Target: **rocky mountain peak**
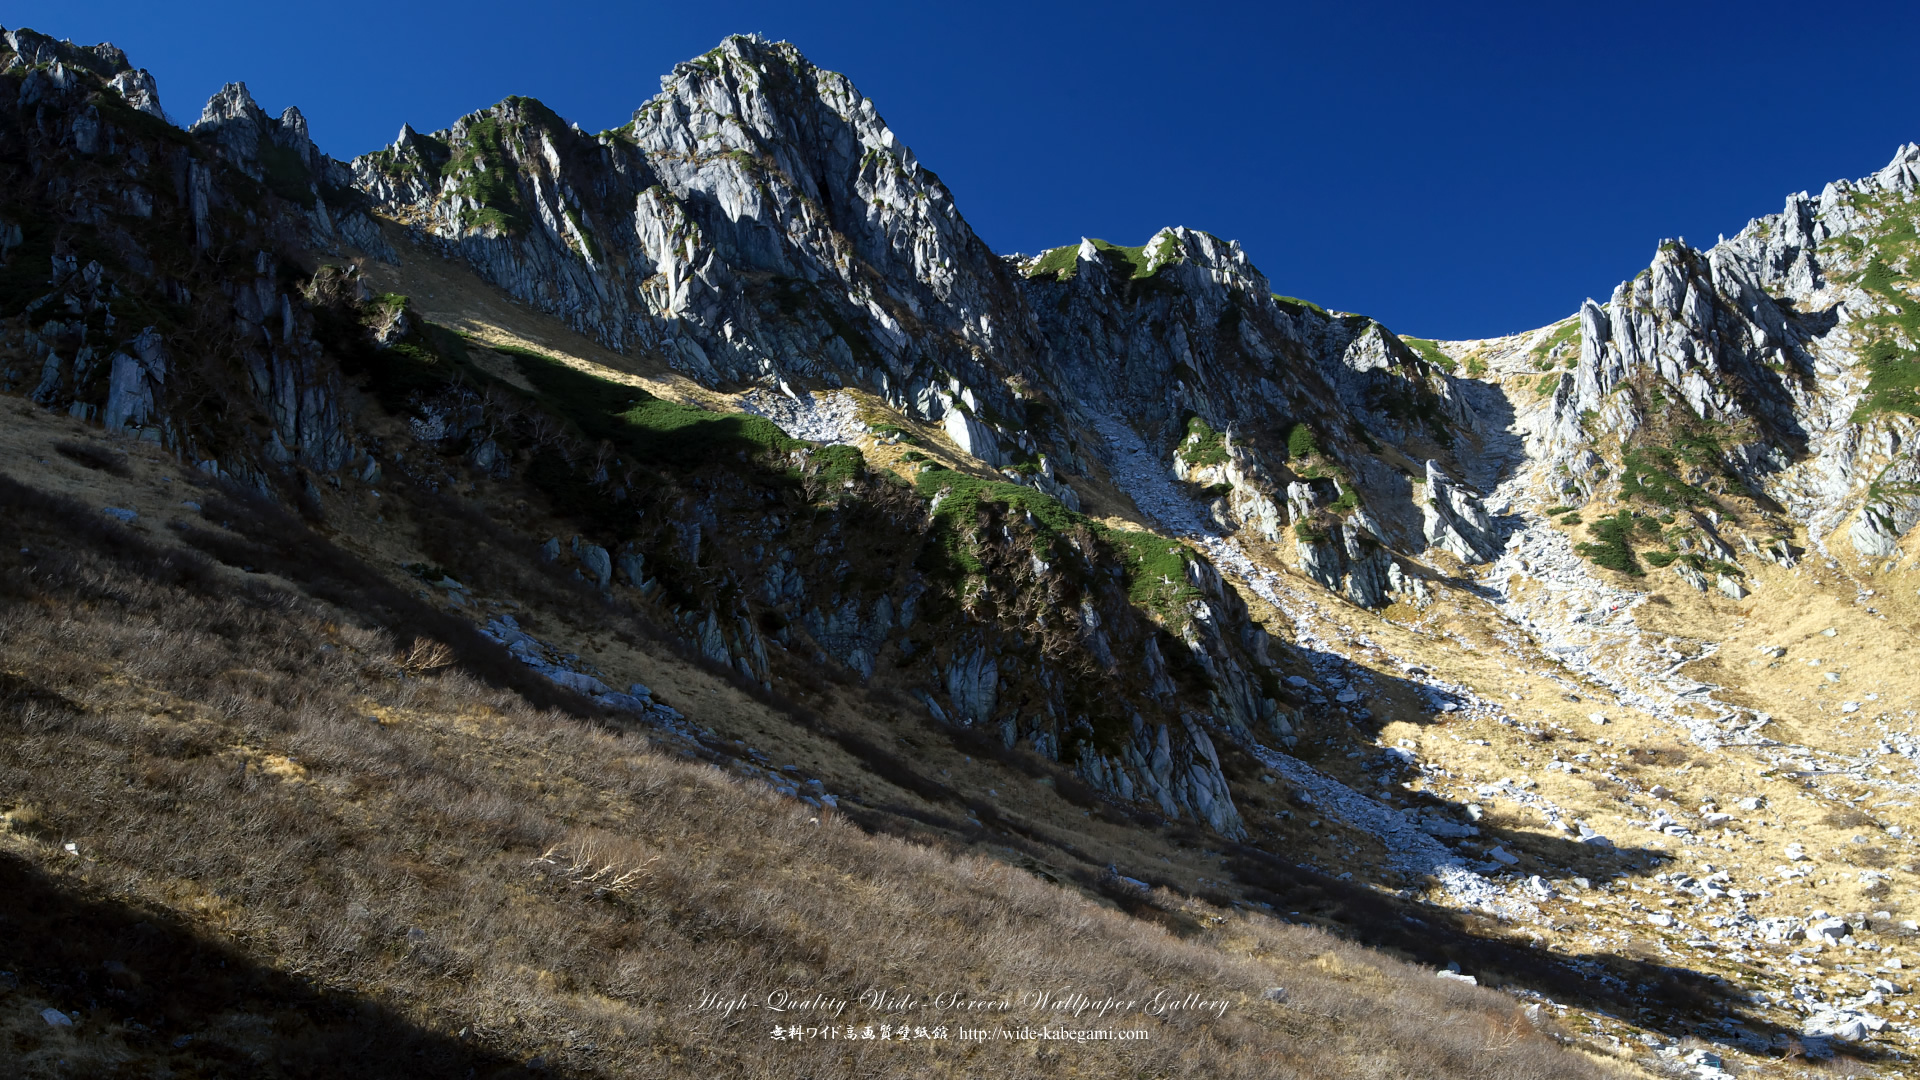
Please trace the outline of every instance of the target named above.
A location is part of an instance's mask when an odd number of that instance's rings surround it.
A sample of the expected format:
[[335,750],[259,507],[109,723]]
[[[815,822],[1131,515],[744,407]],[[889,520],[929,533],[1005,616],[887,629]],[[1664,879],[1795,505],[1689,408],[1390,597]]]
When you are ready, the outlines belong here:
[[201,117],[193,127],[196,132],[221,128],[236,123],[246,126],[264,126],[268,121],[268,116],[253,99],[244,82],[229,82],[213,94],[203,107]]
[[304,116],[296,106],[287,106],[277,119],[258,105],[242,81],[226,84],[205,103],[200,118],[189,130],[227,162],[253,178],[268,183],[285,196],[312,208],[323,186],[342,187],[346,179],[343,169],[319,150],[312,140]]
[[[508,683],[676,740],[825,813],[843,804],[747,745],[740,715],[772,718],[759,732],[848,758],[847,813],[894,814],[889,784],[925,800],[906,817],[949,835],[1050,845],[1143,841],[1170,826],[1184,846],[1235,840],[1238,860],[1289,852],[1417,901],[1532,917],[1591,874],[1631,872],[1608,840],[1645,827],[1676,858],[1732,820],[1678,741],[1746,740],[1771,722],[1752,697],[1725,704],[1679,669],[1711,658],[1713,625],[1762,628],[1772,596],[1857,571],[1836,605],[1789,620],[1876,628],[1898,592],[1852,587],[1911,564],[1901,547],[1920,518],[1916,145],[1875,175],[1800,194],[1708,249],[1664,239],[1644,271],[1497,355],[1401,335],[1377,320],[1281,295],[1239,244],[1191,226],[1161,227],[1136,247],[1061,229],[1062,245],[1033,256],[994,256],[870,100],[788,44],[738,36],[675,69],[625,126],[590,135],[532,98],[512,97],[339,166],[318,151],[298,108],[270,115],[239,82],[221,88],[189,132],[163,124],[152,82],[117,55],[14,31],[0,55],[0,169],[15,186],[0,207],[0,379],[36,404],[19,415],[112,449],[69,464],[146,454],[166,478],[108,520],[164,522],[184,478],[290,505],[333,540],[261,504],[219,506],[164,531],[241,573],[299,584],[311,551],[352,567],[373,622],[418,599],[437,638],[496,645]],[[653,652],[700,658],[700,694],[648,688]],[[1648,772],[1704,797],[1695,837]],[[435,677],[407,662],[359,676],[412,689]],[[1494,807],[1491,792],[1546,815],[1547,834]],[[1202,849],[1202,883],[1243,872]],[[1836,696],[1858,672],[1808,668]],[[711,712],[714,679],[746,695]],[[1845,688],[1844,717],[1880,699]],[[1369,870],[1352,839],[1387,845]],[[1755,644],[1776,661],[1777,620]],[[1715,680],[1766,668],[1709,666]]]
[[616,349],[654,351],[702,381],[811,380],[864,387],[921,416],[940,420],[956,380],[990,408],[1015,411],[1005,379],[1026,366],[1035,348],[1011,277],[965,224],[945,187],[919,163],[849,80],[814,67],[792,45],[736,36],[664,78],[662,91],[620,129],[588,137],[528,99],[513,99],[429,136],[412,136],[353,163],[358,184],[384,212],[407,221],[502,287]]
[[108,42],[86,47],[78,46],[69,40],[57,40],[27,28],[19,28],[8,31],[0,31],[0,35],[14,55],[7,61],[4,70],[9,71],[61,63],[82,68],[107,80],[132,69],[125,52]]
[[[1546,419],[1532,426],[1556,475],[1554,497],[1576,506],[1595,499],[1653,504],[1648,510],[1713,508],[1718,533],[1744,532],[1748,552],[1775,553],[1789,521],[1806,522],[1810,545],[1825,554],[1830,534],[1847,527],[1856,555],[1875,560],[1897,557],[1895,538],[1920,519],[1920,502],[1911,486],[1913,437],[1920,426],[1920,404],[1912,390],[1920,363],[1911,296],[1915,255],[1915,180],[1920,148],[1906,143],[1886,168],[1861,179],[1829,182],[1817,197],[1801,192],[1788,196],[1780,212],[1755,219],[1703,252],[1679,240],[1662,241],[1647,269],[1616,287],[1605,304],[1589,300],[1579,310],[1571,370],[1545,377],[1554,383]],[[1720,490],[1753,501],[1747,510],[1732,514]]]

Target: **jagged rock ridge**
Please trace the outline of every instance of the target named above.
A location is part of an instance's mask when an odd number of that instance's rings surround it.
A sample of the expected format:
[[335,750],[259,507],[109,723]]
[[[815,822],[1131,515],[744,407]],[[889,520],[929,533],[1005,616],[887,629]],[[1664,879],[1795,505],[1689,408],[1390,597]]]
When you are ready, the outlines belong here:
[[[117,68],[68,67],[74,47],[60,44],[52,58],[0,79],[0,112],[8,112],[9,208],[0,218],[8,275],[9,361],[0,374],[43,404],[165,444],[205,471],[304,506],[318,484],[438,483],[409,460],[461,457],[494,478],[535,477],[588,535],[548,549],[625,602],[655,608],[712,659],[764,680],[776,645],[857,679],[918,686],[930,710],[958,725],[981,725],[1080,768],[1115,797],[1149,800],[1170,816],[1198,818],[1228,837],[1244,833],[1205,727],[1223,732],[1273,713],[1260,635],[1233,594],[1189,557],[1174,560],[1193,595],[1178,614],[1206,616],[1174,637],[1128,599],[1125,555],[1076,524],[1067,538],[1037,530],[998,497],[979,497],[976,518],[938,526],[926,503],[790,438],[776,460],[668,456],[647,484],[556,442],[523,407],[503,419],[496,402],[453,378],[459,355],[395,299],[373,297],[351,268],[314,264],[343,245],[377,257],[388,252],[339,165],[314,149],[297,109],[271,118],[238,83],[222,88],[188,132],[139,109],[153,89]],[[368,436],[348,384],[367,379],[374,396],[407,417],[411,453]],[[996,602],[978,611],[960,607],[940,547],[955,528]],[[846,468],[847,488],[818,513],[767,509],[795,496],[787,469],[815,483],[826,468]],[[986,414],[991,400],[960,387],[956,408]],[[849,539],[862,545],[859,582],[847,582]],[[101,227],[100,206],[140,208]],[[425,363],[396,387],[382,371]],[[99,167],[105,153],[133,164],[124,171]],[[938,628],[924,622],[934,597],[941,601]],[[989,280],[1011,281],[989,255]]]
[[662,78],[662,92],[622,127],[591,137],[528,98],[513,98],[428,136],[404,127],[393,147],[355,160],[354,173],[379,210],[406,220],[506,290],[618,349],[658,349],[684,370],[715,383],[773,379],[841,381],[871,389],[924,418],[939,421],[962,400],[970,411],[1016,412],[1002,380],[1026,366],[1036,348],[1010,277],[960,216],[946,187],[914,157],[846,78],[811,66],[792,45],[738,36]]
[[1913,363],[1912,307],[1900,279],[1911,281],[1915,175],[1920,168],[1920,146],[1909,144],[1880,172],[1858,182],[1836,181],[1814,198],[1803,192],[1789,197],[1782,212],[1759,219],[1703,253],[1679,241],[1663,241],[1649,269],[1617,287],[1605,306],[1589,299],[1579,311],[1579,361],[1554,392],[1544,451],[1560,472],[1562,493],[1584,499],[1624,466],[1618,449],[1640,442],[1672,442],[1671,423],[1644,434],[1671,395],[1685,407],[1687,435],[1711,449],[1712,465],[1787,514],[1768,529],[1803,521],[1817,546],[1850,514],[1852,547],[1863,557],[1886,560],[1920,513],[1910,481],[1916,412],[1902,365]]
[[[1162,230],[1132,263],[1087,240],[1059,270],[994,258],[961,219],[950,195],[842,76],[812,67],[791,45],[735,36],[706,56],[678,67],[627,126],[590,138],[530,99],[514,98],[429,136],[405,127],[393,146],[355,161],[357,183],[376,204],[519,298],[561,317],[617,350],[653,350],[710,385],[763,381],[860,386],[944,430],[961,449],[995,469],[1033,461],[1038,472],[1008,475],[1077,506],[1056,468],[1086,474],[1109,450],[1078,413],[1085,407],[1115,410],[1143,429],[1169,461],[1191,415],[1230,438],[1222,475],[1194,481],[1227,488],[1220,522],[1278,540],[1290,520],[1283,434],[1296,423],[1318,430],[1327,482],[1311,510],[1339,506],[1313,535],[1334,537],[1332,548],[1299,556],[1322,579],[1368,607],[1383,604],[1394,549],[1416,554],[1427,546],[1413,489],[1427,461],[1476,444],[1476,421],[1442,373],[1376,323],[1279,301],[1237,245],[1186,229]],[[1035,404],[1071,403],[1051,424]]]

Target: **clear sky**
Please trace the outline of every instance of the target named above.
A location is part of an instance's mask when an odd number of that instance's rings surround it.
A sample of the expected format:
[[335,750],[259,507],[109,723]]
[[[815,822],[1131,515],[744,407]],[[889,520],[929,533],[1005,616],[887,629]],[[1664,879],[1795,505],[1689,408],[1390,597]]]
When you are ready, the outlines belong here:
[[1663,236],[1705,244],[1782,205],[1785,194],[1880,169],[1900,143],[1920,139],[1919,4],[1857,0],[1569,4],[1132,2],[774,3],[687,0],[677,3],[364,2],[10,0],[4,19],[86,44],[110,39],[156,75],[166,108],[185,123],[223,81],[242,80],[271,112],[297,103],[322,148],[343,159],[389,142],[403,120],[431,130],[513,93],[537,97],[589,131],[618,125],[658,89],[658,76],[738,31],[794,41],[816,64],[846,73],[954,193],[962,213],[995,251],[1035,251],[1088,236],[1137,245],[1163,224],[1183,224],[1239,240],[1280,292],[1375,316],[1400,332],[1444,338],[1496,335],[1549,323],[1646,265]]

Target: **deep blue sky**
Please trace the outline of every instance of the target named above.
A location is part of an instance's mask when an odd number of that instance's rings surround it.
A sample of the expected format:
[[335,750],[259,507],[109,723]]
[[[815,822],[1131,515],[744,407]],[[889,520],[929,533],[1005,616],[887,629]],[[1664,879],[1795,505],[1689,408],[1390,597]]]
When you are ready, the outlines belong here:
[[589,131],[617,125],[658,89],[658,76],[736,31],[792,40],[816,63],[848,74],[924,162],[944,177],[973,228],[997,251],[1033,251],[1090,236],[1137,245],[1162,224],[1185,224],[1241,241],[1278,291],[1373,315],[1404,333],[1457,338],[1510,332],[1551,322],[1645,265],[1663,236],[1707,243],[1780,206],[1787,193],[1880,169],[1900,143],[1920,139],[1913,47],[1920,38],[1920,3],[1641,3],[1472,5],[1428,2],[1319,4],[1132,3],[742,3],[395,3],[280,4],[230,0],[13,0],[5,19],[83,43],[110,39],[157,76],[164,104],[185,123],[224,80],[243,80],[270,111],[297,103],[322,149],[345,158],[389,142],[403,120],[430,130],[512,93],[537,97]]

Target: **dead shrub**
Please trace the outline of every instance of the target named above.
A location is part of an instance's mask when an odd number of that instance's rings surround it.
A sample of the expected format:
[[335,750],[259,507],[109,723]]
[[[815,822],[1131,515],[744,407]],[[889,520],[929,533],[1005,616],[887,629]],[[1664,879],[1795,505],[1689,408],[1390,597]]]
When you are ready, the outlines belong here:
[[[968,1075],[1287,1077],[1433,1076],[1522,1080],[1605,1075],[1607,1070],[1515,1025],[1505,995],[1452,983],[1322,933],[1155,890],[1134,917],[999,860],[860,831],[847,821],[874,808],[828,814],[578,720],[593,713],[550,692],[530,702],[534,679],[457,617],[431,610],[282,511],[222,508],[233,530],[189,529],[181,538],[221,560],[269,569],[303,590],[295,595],[247,584],[29,491],[0,516],[0,662],[16,695],[56,693],[72,710],[40,720],[31,737],[0,737],[0,777],[16,807],[34,807],[83,853],[0,869],[0,941],[0,967],[46,974],[36,991],[61,1008],[92,1009],[108,959],[127,965],[150,997],[104,1005],[101,1018],[137,1015],[159,1035],[101,1035],[143,1075],[311,1075],[313,1061],[347,1075],[500,1075],[538,1056],[549,1075],[899,1076],[902,1047],[831,1042],[778,1045],[688,1017],[701,992],[713,988],[959,986],[987,993],[1061,985],[1143,997],[1162,987],[1197,988],[1230,1002],[1226,1014],[1128,1018],[1154,1034],[1150,1042],[1075,1046],[1071,1057],[1042,1061],[1023,1043],[979,1043],[964,1060]],[[1391,923],[1407,952],[1515,971],[1559,996],[1542,961],[1481,927],[1413,928],[1390,903],[1355,885],[1312,875],[1268,853],[1234,849],[1229,871],[1257,876],[1293,907],[1343,908],[1356,924]],[[796,719],[910,790],[977,814],[1002,855],[1036,862],[1059,852],[986,802],[958,796],[900,753],[803,715]],[[63,544],[28,576],[8,551],[52,536]],[[1302,960],[1334,953],[1343,979]],[[1285,1006],[1262,996],[1273,985],[1289,989]]]
[[9,831],[43,841],[52,841],[55,837],[55,831],[38,807],[30,805],[18,805],[0,815],[0,823]]
[[424,638],[416,638],[398,661],[399,668],[409,676],[418,677],[447,668],[455,662],[454,652],[444,643]]

